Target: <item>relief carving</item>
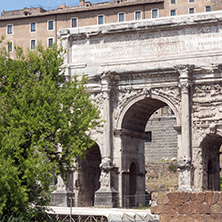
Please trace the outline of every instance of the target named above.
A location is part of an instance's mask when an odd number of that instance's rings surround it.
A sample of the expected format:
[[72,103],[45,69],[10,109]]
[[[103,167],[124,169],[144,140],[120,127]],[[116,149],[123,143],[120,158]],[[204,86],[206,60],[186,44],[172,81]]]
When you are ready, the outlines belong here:
[[194,90],[193,99],[193,116],[194,120],[200,119],[211,120],[220,120],[222,115],[222,87],[218,84],[214,84],[216,85],[210,84],[212,85],[201,85],[195,86]]
[[103,94],[102,92],[97,92],[95,93],[91,93],[91,96],[90,96],[95,105],[101,110],[103,109],[103,103],[104,99]]
[[165,98],[170,101],[171,101],[172,105],[173,104],[179,108],[181,104],[181,98],[178,87],[166,87],[164,88],[160,88],[152,89],[152,93],[158,96],[161,96]]

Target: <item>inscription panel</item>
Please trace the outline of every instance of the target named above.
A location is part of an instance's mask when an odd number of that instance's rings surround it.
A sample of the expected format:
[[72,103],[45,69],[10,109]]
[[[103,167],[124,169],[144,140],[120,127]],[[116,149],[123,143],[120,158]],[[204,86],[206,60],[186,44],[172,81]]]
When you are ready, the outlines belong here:
[[89,63],[91,62],[95,63],[106,62],[110,62],[123,59],[134,59],[158,57],[170,55],[188,55],[191,53],[199,52],[218,51],[222,45],[222,33],[220,33],[218,26],[214,25],[215,26],[195,27],[188,27],[183,29],[152,32],[148,31],[144,32],[134,32],[100,36],[93,36],[86,40],[74,40],[72,43],[72,63],[78,63],[83,61],[83,59]]

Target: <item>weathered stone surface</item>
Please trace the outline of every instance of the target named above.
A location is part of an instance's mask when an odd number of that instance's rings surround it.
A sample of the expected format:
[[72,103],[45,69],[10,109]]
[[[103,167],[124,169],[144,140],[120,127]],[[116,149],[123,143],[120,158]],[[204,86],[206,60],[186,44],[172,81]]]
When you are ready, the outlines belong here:
[[197,208],[197,212],[200,214],[210,214],[211,212],[210,207],[205,203],[198,203]]
[[218,192],[214,192],[213,195],[212,201],[211,204],[213,205],[219,201],[219,193]]
[[219,201],[222,201],[222,192],[219,192]]
[[196,201],[197,199],[197,193],[195,192],[190,192],[189,195],[190,200],[192,201]]
[[156,206],[152,206],[151,209],[151,213],[154,214],[160,215],[160,214],[164,213],[164,206],[160,205]]
[[195,201],[190,201],[189,204],[189,210],[190,214],[196,214],[197,212],[197,202]]
[[178,207],[178,214],[189,214],[189,207],[188,203],[184,203]]
[[169,214],[173,215],[177,213],[177,210],[174,204],[170,203],[166,205],[165,204],[164,212],[165,214]]
[[195,217],[195,222],[203,222],[203,221],[205,217],[205,215],[201,214],[197,214]]
[[222,209],[220,205],[216,203],[216,204],[211,205],[210,207],[211,213],[215,213],[216,214],[222,213]]
[[174,220],[174,222],[187,222],[186,217],[187,216],[181,215],[175,215]]
[[[216,219],[209,215],[206,215],[204,219],[203,218],[203,222],[217,222],[217,219]],[[219,221],[218,220],[218,222],[219,222]]]
[[212,203],[212,201],[214,194],[213,192],[206,192],[205,195],[205,200],[208,205],[211,205]]
[[174,217],[176,216],[168,215],[160,215],[159,220],[159,222],[170,222],[174,221]]
[[205,192],[199,192],[197,195],[198,204],[199,203],[203,203],[205,200]]
[[185,218],[185,222],[194,222],[195,220],[195,216],[193,215],[186,215],[184,216]]
[[157,204],[162,205],[166,205],[169,201],[168,197],[167,197],[166,193],[160,192],[158,195]]

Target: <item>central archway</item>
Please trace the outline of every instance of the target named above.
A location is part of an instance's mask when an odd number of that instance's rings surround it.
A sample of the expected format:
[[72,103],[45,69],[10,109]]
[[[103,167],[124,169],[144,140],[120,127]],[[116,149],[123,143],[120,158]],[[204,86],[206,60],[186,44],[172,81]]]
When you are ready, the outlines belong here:
[[145,140],[147,139],[147,135],[145,131],[147,123],[152,114],[161,108],[168,106],[171,103],[167,103],[159,99],[147,97],[143,98],[137,99],[128,106],[128,108],[122,116],[121,128],[122,132],[121,137],[122,145],[122,169],[124,174],[123,179],[123,184],[127,185],[123,189],[123,196],[136,195],[135,200],[135,206],[145,203],[145,176],[146,172],[145,167]]

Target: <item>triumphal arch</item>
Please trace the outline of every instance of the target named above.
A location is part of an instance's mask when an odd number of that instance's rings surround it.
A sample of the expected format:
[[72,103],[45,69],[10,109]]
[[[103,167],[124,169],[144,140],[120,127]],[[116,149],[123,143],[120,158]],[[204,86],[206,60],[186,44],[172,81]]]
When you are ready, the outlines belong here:
[[80,162],[80,172],[74,172],[68,184],[70,190],[74,192],[79,206],[88,203],[97,206],[123,206],[123,195],[137,195],[137,204],[142,200],[145,189],[144,142],[146,138],[145,127],[149,118],[156,110],[167,105],[172,109],[176,117],[176,124],[173,128],[177,131],[178,152],[179,190],[190,190],[220,190],[220,149],[222,142],[222,12],[218,12],[144,20],[60,30],[59,35],[60,42],[67,52],[65,59],[66,77],[71,79],[73,75],[89,75],[89,82],[87,88],[91,93],[92,99],[101,111],[101,115],[104,120],[102,126],[90,134],[97,144],[91,148],[85,160]]

